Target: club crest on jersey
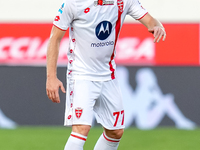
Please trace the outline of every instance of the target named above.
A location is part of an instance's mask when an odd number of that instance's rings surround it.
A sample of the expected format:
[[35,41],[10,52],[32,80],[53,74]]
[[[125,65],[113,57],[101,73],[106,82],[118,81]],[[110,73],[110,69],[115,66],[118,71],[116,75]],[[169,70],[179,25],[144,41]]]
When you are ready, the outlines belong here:
[[110,1],[102,0],[97,0],[99,1],[94,1],[94,6],[101,5],[101,6],[106,5],[114,5],[114,1]]
[[117,0],[118,10],[121,12],[123,12],[124,5],[123,0]]
[[108,38],[112,31],[112,24],[108,21],[103,21],[101,22],[100,22],[97,26],[95,30],[96,35],[99,40],[104,40]]
[[75,113],[77,118],[79,119],[81,117],[83,110],[83,109],[79,107],[75,109]]
[[65,4],[64,2],[59,10],[60,13],[62,14],[63,13],[63,9]]

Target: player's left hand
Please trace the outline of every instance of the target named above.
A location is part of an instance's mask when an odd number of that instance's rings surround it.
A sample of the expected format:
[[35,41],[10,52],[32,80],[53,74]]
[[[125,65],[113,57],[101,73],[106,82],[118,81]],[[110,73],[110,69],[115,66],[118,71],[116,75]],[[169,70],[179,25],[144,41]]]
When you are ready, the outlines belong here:
[[154,43],[157,42],[158,43],[161,39],[161,37],[164,42],[166,38],[166,33],[164,28],[159,26],[156,26],[152,29],[148,29],[148,31],[154,35]]

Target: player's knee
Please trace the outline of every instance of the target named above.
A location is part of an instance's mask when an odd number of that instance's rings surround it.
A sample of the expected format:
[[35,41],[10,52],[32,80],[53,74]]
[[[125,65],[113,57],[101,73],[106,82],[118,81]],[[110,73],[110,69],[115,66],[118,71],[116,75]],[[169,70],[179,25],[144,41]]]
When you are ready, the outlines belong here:
[[124,129],[113,130],[109,130],[105,129],[105,133],[108,137],[116,139],[120,139],[122,136],[124,132]]
[[90,130],[91,126],[87,125],[73,125],[72,127],[72,131],[78,133],[82,135],[87,136]]

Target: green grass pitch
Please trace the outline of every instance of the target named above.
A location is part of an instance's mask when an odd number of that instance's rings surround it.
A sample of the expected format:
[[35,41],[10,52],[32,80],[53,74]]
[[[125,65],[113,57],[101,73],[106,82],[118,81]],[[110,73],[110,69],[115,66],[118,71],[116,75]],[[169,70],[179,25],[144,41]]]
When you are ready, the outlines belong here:
[[[143,131],[135,128],[129,128],[131,129],[126,129],[120,143],[118,150],[200,150],[200,129],[192,130],[191,131],[185,130],[178,130],[174,128],[159,128],[152,130]],[[0,129],[0,150],[63,150],[66,142],[70,134],[71,130],[70,128],[62,127],[20,127],[14,130],[10,130]],[[102,132],[102,128],[95,128],[97,127],[91,129],[84,147],[84,150],[92,150],[97,140]]]

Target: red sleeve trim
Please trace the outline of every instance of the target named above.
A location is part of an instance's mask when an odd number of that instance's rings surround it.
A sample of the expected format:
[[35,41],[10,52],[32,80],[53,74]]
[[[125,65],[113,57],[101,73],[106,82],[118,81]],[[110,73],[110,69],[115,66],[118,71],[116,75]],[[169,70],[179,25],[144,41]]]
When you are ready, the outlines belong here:
[[64,30],[60,28],[54,24],[53,24],[55,27],[63,31],[67,31],[68,30]]
[[71,136],[79,139],[82,140],[86,141],[86,138],[81,137],[71,134]]
[[148,12],[144,14],[141,18],[135,20],[140,20],[141,19],[147,14],[148,14]]

